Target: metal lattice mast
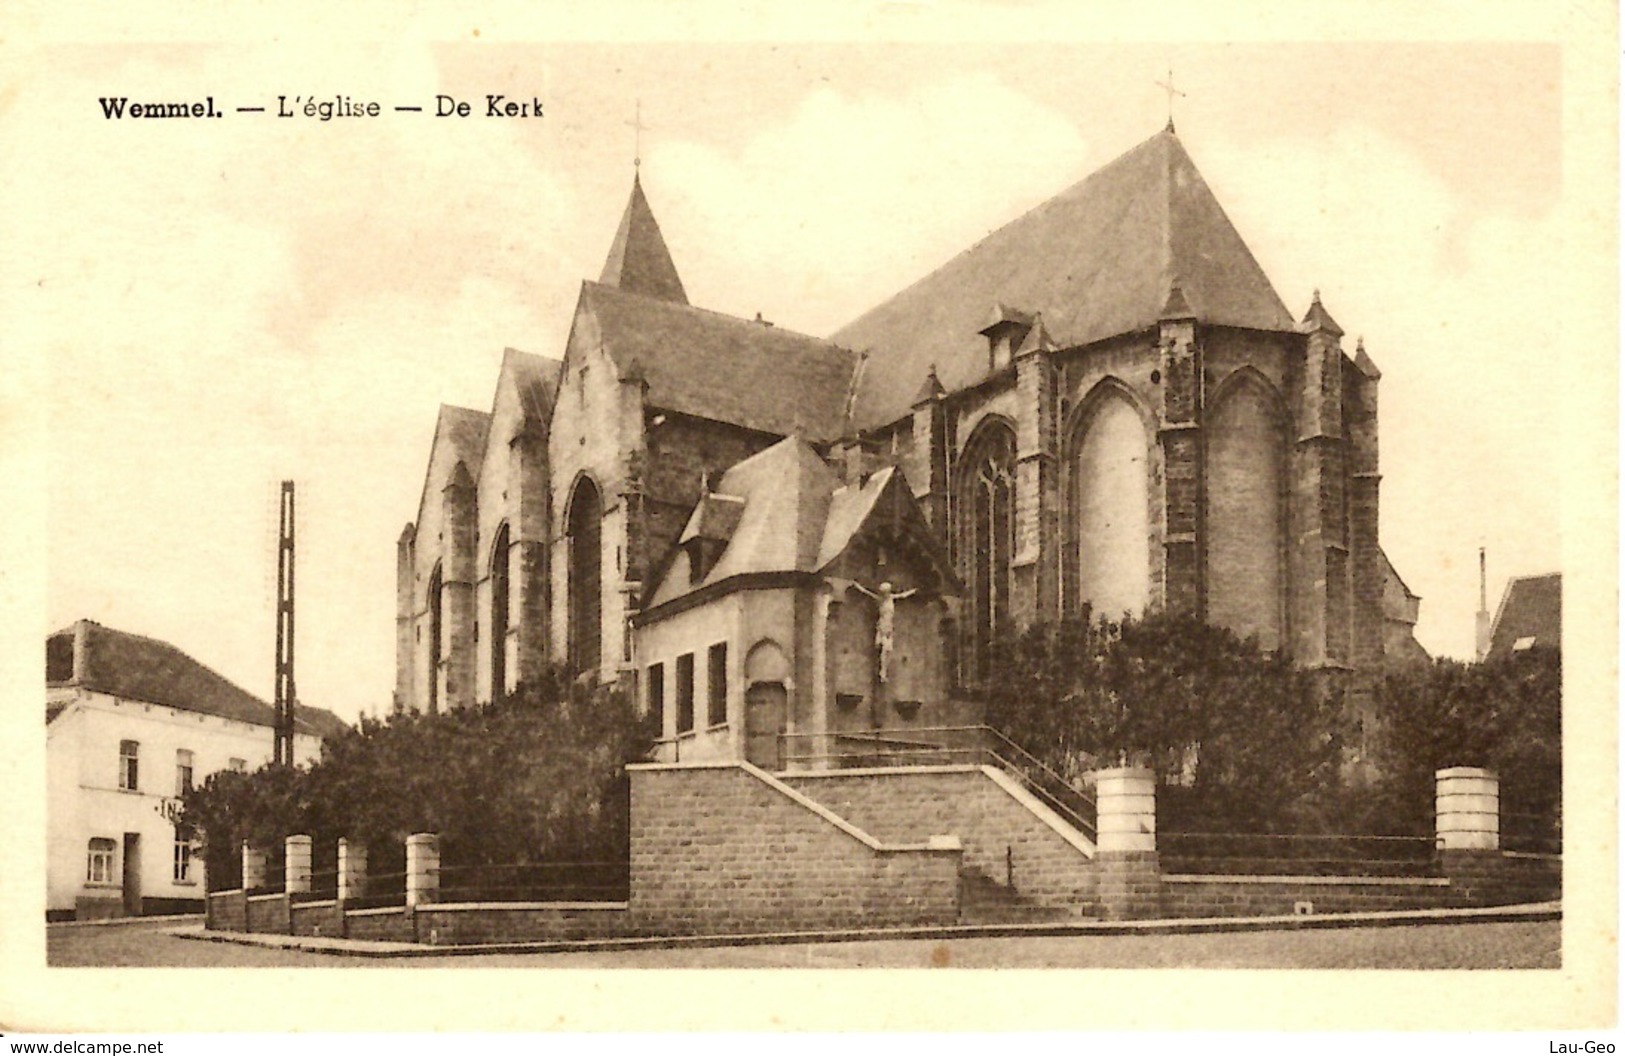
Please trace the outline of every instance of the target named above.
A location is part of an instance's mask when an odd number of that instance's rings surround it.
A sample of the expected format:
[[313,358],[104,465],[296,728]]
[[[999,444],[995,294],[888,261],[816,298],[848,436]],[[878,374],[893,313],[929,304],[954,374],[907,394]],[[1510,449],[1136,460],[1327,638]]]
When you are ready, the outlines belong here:
[[294,675],[294,639],[295,510],[294,481],[281,481],[278,554],[278,582],[276,648],[274,759],[276,764],[293,765],[294,706],[296,699]]

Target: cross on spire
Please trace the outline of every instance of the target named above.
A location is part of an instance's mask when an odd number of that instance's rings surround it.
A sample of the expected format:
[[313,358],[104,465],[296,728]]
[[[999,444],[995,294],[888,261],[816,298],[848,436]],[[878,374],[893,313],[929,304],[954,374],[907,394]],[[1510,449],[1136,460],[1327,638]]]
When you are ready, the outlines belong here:
[[622,122],[634,129],[635,135],[634,168],[640,167],[641,161],[641,132],[651,128],[641,122],[641,99],[636,99],[635,104],[635,114],[633,122]]
[[1186,97],[1186,93],[1177,89],[1174,85],[1173,72],[1170,65],[1166,81],[1156,81],[1156,85],[1164,90],[1168,96],[1168,119],[1166,129],[1169,133],[1174,131],[1173,109],[1175,96]]

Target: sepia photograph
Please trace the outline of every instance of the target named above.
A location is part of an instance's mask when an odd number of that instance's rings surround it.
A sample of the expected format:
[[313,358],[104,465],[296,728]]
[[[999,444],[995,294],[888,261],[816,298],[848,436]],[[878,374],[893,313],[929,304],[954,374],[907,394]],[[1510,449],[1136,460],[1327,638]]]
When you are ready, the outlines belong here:
[[[612,20],[434,20],[383,43],[374,31],[265,42],[222,24],[179,36],[26,34],[4,96],[4,326],[18,375],[4,406],[11,472],[29,496],[7,538],[8,782],[22,808],[5,868],[6,1031],[294,1030],[295,1021],[201,999],[159,1008],[139,995],[190,967],[223,995],[261,976],[308,1003],[302,1029],[1544,1029],[1614,1026],[1617,967],[1617,12],[1595,28],[1506,4],[1499,32],[1470,40],[1434,27],[1157,33],[1143,13],[1124,40],[1060,16],[1021,26],[1020,7],[887,4],[812,22]],[[749,1007],[709,1010],[693,998],[738,977]],[[1161,1007],[1167,983],[1207,995],[1191,1007]]]

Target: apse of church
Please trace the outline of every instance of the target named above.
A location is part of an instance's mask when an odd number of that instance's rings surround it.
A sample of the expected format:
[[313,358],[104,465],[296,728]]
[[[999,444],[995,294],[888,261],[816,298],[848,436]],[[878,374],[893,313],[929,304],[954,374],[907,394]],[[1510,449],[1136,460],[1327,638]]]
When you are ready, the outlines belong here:
[[[792,437],[848,487],[894,467],[954,584],[933,587],[932,617],[915,620],[921,596],[896,601],[885,692],[874,684],[882,569],[871,568],[817,602],[799,594],[793,626],[811,628],[815,604],[837,633],[773,642],[789,672],[784,705],[791,722],[815,668],[834,698],[869,701],[831,721],[898,722],[893,703],[934,692],[975,696],[1002,635],[1068,614],[1118,618],[1162,609],[1192,613],[1284,652],[1298,663],[1368,683],[1385,661],[1385,622],[1403,639],[1416,607],[1378,545],[1377,369],[1360,345],[1352,355],[1317,293],[1301,320],[1288,311],[1170,128],[1002,228],[825,339],[692,306],[637,178],[599,280],[583,282],[561,359],[508,352],[490,412],[442,407],[418,513],[398,542],[397,699],[402,708],[431,709],[484,701],[553,664],[601,681],[640,671],[637,632],[697,510],[731,470]],[[755,642],[740,634],[718,663],[737,689]],[[694,685],[707,685],[707,660],[697,653]]]

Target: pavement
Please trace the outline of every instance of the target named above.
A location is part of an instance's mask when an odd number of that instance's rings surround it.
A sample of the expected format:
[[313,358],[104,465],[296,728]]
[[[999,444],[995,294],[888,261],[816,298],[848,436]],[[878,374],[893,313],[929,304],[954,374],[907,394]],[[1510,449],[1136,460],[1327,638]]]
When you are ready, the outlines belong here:
[[871,942],[882,940],[933,940],[1078,936],[1177,935],[1453,925],[1476,923],[1526,923],[1562,920],[1561,902],[1553,901],[1515,906],[1269,916],[1249,918],[1188,918],[1123,921],[1086,920],[1024,924],[966,925],[910,928],[842,929],[723,935],[609,938],[433,946],[411,943],[205,930],[197,917],[179,918],[190,923],[164,930],[178,938],[347,957],[395,959],[520,954]]

